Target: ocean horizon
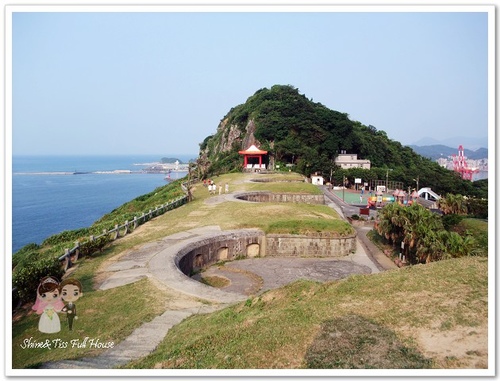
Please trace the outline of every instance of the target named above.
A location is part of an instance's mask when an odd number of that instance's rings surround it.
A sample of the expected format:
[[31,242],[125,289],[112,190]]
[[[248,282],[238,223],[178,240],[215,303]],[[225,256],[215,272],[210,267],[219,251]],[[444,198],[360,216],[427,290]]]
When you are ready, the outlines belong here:
[[[157,163],[164,157],[174,157],[185,163],[197,155],[26,155],[13,155],[12,160],[12,246],[12,253],[16,252],[26,245],[32,243],[40,244],[47,238],[62,231],[78,229],[91,226],[94,222],[121,205],[166,184],[165,174],[157,173],[140,173],[148,164]],[[174,172],[169,175],[172,180],[186,176],[187,172]]]

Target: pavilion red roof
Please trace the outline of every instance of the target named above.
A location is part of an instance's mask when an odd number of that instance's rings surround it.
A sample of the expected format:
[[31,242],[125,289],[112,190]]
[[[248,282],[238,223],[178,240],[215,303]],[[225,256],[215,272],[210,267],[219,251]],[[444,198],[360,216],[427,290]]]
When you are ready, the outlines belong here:
[[245,155],[249,155],[256,154],[256,155],[263,154],[267,154],[267,151],[265,151],[261,150],[254,145],[251,145],[250,147],[245,150],[239,151],[239,154]]

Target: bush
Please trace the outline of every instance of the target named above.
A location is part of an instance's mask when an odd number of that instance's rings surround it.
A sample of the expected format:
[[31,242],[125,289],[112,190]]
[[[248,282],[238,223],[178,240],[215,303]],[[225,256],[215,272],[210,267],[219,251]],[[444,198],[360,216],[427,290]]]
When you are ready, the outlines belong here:
[[111,242],[111,239],[108,234],[103,236],[95,239],[91,241],[88,241],[84,243],[80,246],[80,256],[82,257],[87,256],[91,256],[98,252],[101,252],[104,247],[110,242]]
[[46,258],[25,265],[17,271],[13,272],[13,285],[17,290],[17,295],[22,302],[27,302],[36,298],[36,292],[40,279],[49,275],[60,279],[64,273],[62,266],[57,258]]
[[23,247],[12,256],[12,268],[14,268],[18,265],[26,262],[27,261],[31,261],[33,255],[37,255],[41,247],[37,244],[33,243],[29,243],[31,244],[28,244]]
[[80,229],[63,231],[63,232],[53,235],[49,237],[42,242],[42,246],[54,245],[70,241],[76,241],[78,238],[89,235],[89,228],[82,228]]
[[461,222],[465,216],[456,214],[447,214],[442,216],[442,222],[445,229],[449,231],[450,230]]
[[64,231],[49,237],[43,241],[42,245],[32,244],[27,245],[12,256],[13,263],[13,287],[17,288],[20,300],[26,301],[31,297],[35,296],[39,280],[44,276],[51,275],[60,278],[64,273],[58,259],[63,255],[66,248],[71,248],[77,240],[81,243],[80,256],[92,256],[101,251],[112,240],[109,234],[88,242],[90,235],[99,236],[104,230],[108,231],[114,229],[115,225],[122,225],[126,221],[133,221],[134,216],[138,216],[142,213],[161,205],[184,194],[181,188],[183,179],[179,179],[165,186],[160,187],[149,193],[124,204],[110,213],[105,215],[88,227],[75,230]]
[[40,253],[39,251],[29,251],[31,252],[26,252],[21,255],[17,255],[14,257],[13,255],[12,268],[13,269],[14,269],[19,266],[20,267],[24,266],[28,264],[36,261],[39,259]]
[[472,198],[467,199],[467,204],[468,214],[473,216],[477,218],[482,218],[487,219],[488,217],[488,200],[484,199]]

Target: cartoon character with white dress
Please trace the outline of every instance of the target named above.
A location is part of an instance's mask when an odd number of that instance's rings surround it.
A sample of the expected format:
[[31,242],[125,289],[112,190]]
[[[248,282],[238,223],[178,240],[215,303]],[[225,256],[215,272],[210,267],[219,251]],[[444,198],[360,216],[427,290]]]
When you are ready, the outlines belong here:
[[64,305],[63,301],[61,300],[59,288],[59,281],[55,278],[51,276],[47,276],[42,278],[37,289],[37,299],[32,309],[36,311],[37,314],[41,315],[38,326],[39,331],[45,333],[58,333],[61,329],[60,321],[57,312],[60,312]]

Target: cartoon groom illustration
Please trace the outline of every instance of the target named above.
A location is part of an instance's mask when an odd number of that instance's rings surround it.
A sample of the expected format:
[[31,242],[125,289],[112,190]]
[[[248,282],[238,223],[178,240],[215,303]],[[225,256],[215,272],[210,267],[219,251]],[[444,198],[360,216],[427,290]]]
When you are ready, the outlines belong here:
[[61,309],[61,312],[66,312],[69,325],[69,330],[72,331],[73,323],[73,319],[78,319],[76,307],[75,302],[83,295],[81,283],[78,280],[71,278],[64,280],[60,283],[61,297],[63,301],[68,303]]

